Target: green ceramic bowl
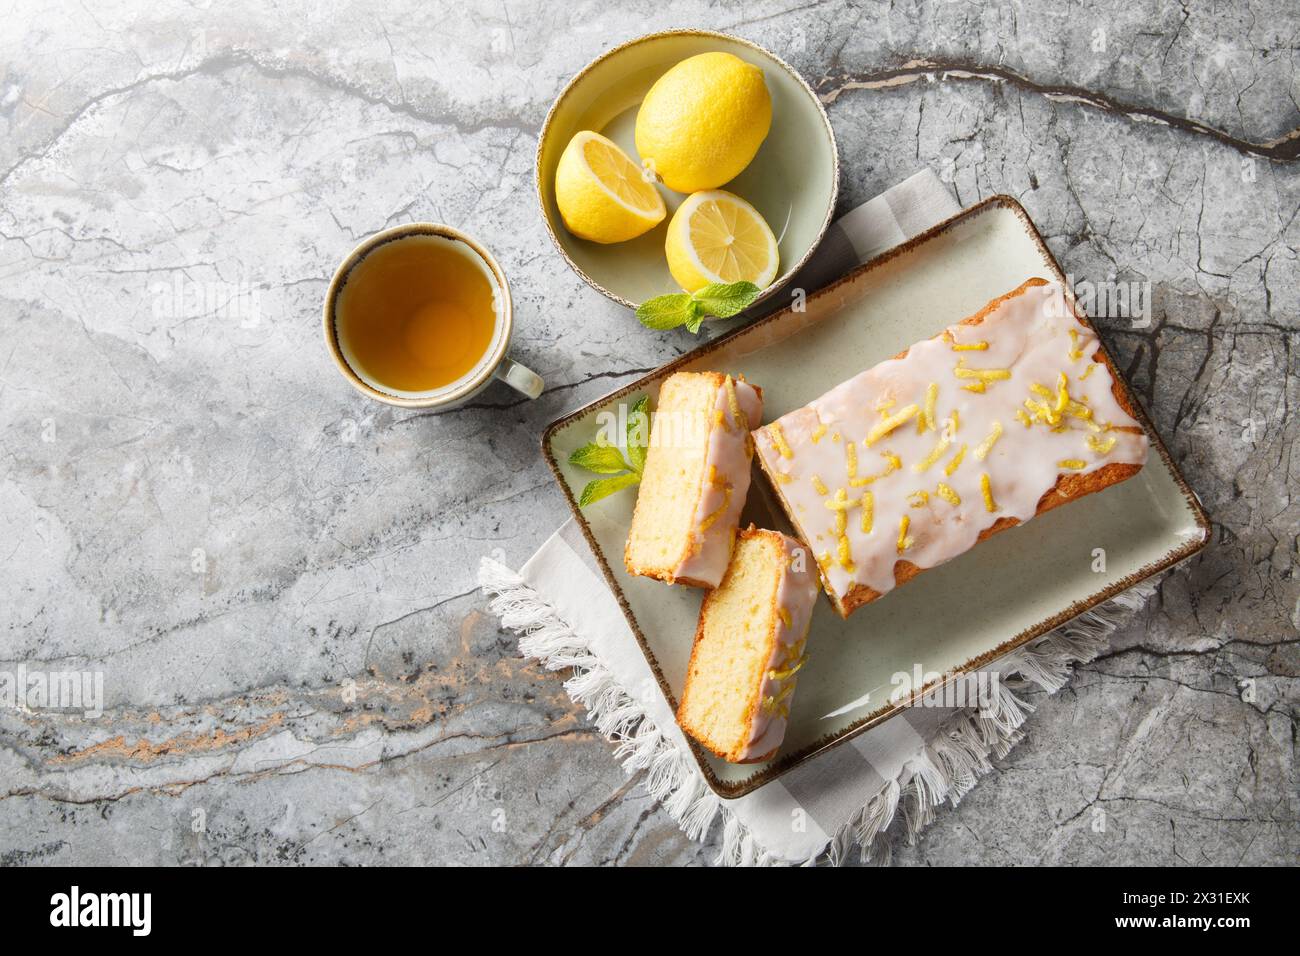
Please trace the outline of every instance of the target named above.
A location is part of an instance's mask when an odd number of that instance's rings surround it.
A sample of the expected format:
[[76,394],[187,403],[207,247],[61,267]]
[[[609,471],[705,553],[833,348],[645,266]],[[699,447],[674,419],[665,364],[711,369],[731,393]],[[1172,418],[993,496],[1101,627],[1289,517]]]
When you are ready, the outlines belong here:
[[819,243],[831,221],[838,193],[839,167],[834,133],[822,105],[805,81],[779,57],[746,40],[708,31],[683,30],[650,34],[615,47],[588,65],[567,85],[549,111],[539,141],[536,164],[537,193],[549,233],[569,265],[594,289],[630,308],[657,295],[681,291],[669,273],[664,252],[666,228],[673,212],[686,197],[659,185],[670,213],[659,226],[637,239],[607,246],[574,237],[564,226],[555,202],[555,171],[562,152],[575,133],[590,129],[611,138],[639,162],[633,138],[637,108],[652,84],[673,65],[691,56],[712,51],[728,52],[762,68],[772,98],[773,115],[770,133],[748,168],[723,187],[755,205],[779,238],[780,275],[760,298],[770,297],[798,270]]

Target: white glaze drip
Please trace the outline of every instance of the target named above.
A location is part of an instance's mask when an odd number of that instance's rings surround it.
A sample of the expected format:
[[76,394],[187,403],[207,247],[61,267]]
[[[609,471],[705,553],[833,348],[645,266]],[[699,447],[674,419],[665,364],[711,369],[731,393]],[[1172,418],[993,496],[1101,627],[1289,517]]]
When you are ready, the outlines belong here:
[[783,740],[788,722],[788,696],[785,707],[765,707],[762,702],[770,698],[776,701],[787,687],[793,687],[798,678],[797,673],[779,680],[772,673],[792,667],[806,650],[804,644],[819,587],[814,557],[802,543],[785,535],[780,535],[786,556],[785,569],[779,582],[776,597],[777,606],[786,613],[776,623],[776,638],[760,690],[759,708],[751,724],[749,740],[739,759],[743,761],[765,756],[775,750]]
[[675,578],[686,578],[715,588],[720,583],[730,560],[735,534],[750,482],[752,447],[747,440],[747,429],[762,420],[762,402],[757,390],[747,383],[735,381],[734,386],[737,403],[745,421],[736,421],[726,384],[719,388],[714,408],[722,417],[721,422],[710,426],[702,489],[694,515],[692,548],[673,572]]

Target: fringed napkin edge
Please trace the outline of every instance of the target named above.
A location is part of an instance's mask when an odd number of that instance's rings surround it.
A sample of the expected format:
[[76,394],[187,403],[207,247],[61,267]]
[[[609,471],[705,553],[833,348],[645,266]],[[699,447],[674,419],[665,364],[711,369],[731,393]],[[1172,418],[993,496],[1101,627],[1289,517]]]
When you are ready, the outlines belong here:
[[706,783],[689,756],[663,735],[650,716],[591,651],[587,643],[516,572],[489,558],[482,559],[477,580],[502,626],[519,634],[519,650],[551,671],[572,670],[563,685],[570,698],[584,708],[598,731],[616,746],[615,754],[628,774],[647,770],[646,789],[691,840],[703,841],[720,816],[722,824],[720,864],[744,866],[840,864],[857,847],[861,861],[889,865],[891,852],[889,830],[902,813],[901,831],[910,845],[935,818],[935,809],[946,801],[955,806],[992,767],[989,757],[1005,758],[1024,736],[1022,725],[1034,707],[1014,693],[1035,687],[1050,695],[1068,683],[1074,666],[1092,660],[1105,649],[1114,630],[1154,594],[1159,578],[1146,580],[998,661],[995,668],[1002,675],[996,707],[985,713],[972,708],[958,710],[908,762],[898,776],[864,799],[863,807],[844,824],[821,851],[803,860],[782,860],[770,855]]

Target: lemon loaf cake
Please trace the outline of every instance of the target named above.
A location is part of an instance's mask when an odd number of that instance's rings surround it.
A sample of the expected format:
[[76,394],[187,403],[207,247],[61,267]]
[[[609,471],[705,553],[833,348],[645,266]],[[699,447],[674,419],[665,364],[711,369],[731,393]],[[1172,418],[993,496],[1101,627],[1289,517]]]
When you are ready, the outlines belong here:
[[712,589],[721,581],[729,560],[739,518],[749,487],[753,445],[750,429],[761,420],[762,408],[760,389],[717,372],[675,373],[664,380],[655,410],[645,465],[625,552],[625,565],[629,573]]
[[817,557],[824,589],[842,617],[923,571],[956,557],[990,535],[1136,474],[1147,460],[1148,440],[1092,329],[1079,321],[1059,285],[1033,278],[960,323],[837,386],[819,398],[755,432],[760,463],[794,525]]
[[818,589],[814,558],[800,542],[774,531],[750,529],[740,532],[730,564],[720,586],[705,596],[677,717],[681,728],[714,754],[732,763],[764,760],[776,751],[784,736],[797,674],[807,659],[804,651],[809,624]]

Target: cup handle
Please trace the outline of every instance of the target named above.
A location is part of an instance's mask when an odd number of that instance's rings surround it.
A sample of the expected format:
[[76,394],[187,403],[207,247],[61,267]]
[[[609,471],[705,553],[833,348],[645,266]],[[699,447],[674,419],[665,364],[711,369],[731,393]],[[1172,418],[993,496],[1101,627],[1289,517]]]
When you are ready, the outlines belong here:
[[542,393],[544,386],[544,380],[533,371],[505,356],[495,370],[495,376],[530,399],[536,399]]

